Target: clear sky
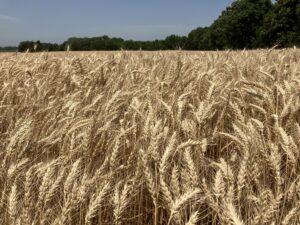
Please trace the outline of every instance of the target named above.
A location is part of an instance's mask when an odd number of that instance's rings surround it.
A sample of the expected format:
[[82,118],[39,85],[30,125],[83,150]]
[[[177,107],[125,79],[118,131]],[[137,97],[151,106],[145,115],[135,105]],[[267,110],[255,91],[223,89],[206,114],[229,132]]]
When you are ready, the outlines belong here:
[[171,34],[186,35],[193,29],[200,26],[208,26],[219,16],[222,11],[234,1],[232,0],[130,0],[0,0],[0,46],[15,45],[24,40],[39,40],[43,42],[55,42],[60,43],[71,37],[87,37],[107,35],[126,39],[141,40],[147,40],[162,39]]

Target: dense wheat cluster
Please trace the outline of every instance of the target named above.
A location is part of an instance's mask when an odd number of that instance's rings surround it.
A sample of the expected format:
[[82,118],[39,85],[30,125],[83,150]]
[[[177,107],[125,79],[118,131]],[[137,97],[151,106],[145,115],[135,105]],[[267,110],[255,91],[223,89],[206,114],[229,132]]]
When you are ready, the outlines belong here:
[[293,49],[231,52],[143,52],[36,54],[0,55],[0,225],[80,225],[84,224],[119,225],[193,225],[200,224],[225,225],[300,224],[300,50]]

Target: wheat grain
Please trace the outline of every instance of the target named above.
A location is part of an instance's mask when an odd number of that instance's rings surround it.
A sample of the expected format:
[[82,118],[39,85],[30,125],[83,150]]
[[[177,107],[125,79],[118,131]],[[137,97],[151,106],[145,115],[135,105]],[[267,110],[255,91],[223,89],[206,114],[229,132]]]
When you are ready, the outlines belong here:
[[85,224],[185,224],[189,225],[208,224],[299,224],[300,123],[300,101],[299,96],[300,82],[300,55],[298,49],[250,51],[172,52],[82,52],[21,54],[13,55],[0,54],[0,224],[54,224],[58,225]]

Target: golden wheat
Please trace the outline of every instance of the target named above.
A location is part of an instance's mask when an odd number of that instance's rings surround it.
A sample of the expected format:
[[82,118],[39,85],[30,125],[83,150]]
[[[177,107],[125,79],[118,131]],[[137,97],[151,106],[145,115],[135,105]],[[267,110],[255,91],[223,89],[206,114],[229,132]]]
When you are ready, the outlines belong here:
[[152,225],[243,224],[300,224],[300,51],[296,49],[285,49],[280,51],[269,50],[213,52],[104,52],[0,54],[0,224],[7,225],[51,224],[55,225],[112,224]]

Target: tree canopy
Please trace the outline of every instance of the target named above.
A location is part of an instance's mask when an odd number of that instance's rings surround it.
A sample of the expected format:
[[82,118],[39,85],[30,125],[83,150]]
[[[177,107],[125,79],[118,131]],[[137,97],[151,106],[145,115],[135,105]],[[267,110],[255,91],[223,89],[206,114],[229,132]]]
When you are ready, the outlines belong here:
[[0,47],[0,52],[14,52],[18,50],[18,48],[16,47],[10,46],[6,46],[8,47]]
[[170,35],[163,40],[143,41],[125,40],[121,38],[111,38],[105,35],[104,36],[89,38],[81,38],[73,37],[61,44],[42,43],[39,41],[26,41],[19,43],[18,51],[62,51],[68,49],[75,51],[108,50],[118,50],[122,49],[129,50],[172,50],[179,49],[194,50],[239,49],[251,49],[277,46],[282,47],[300,46],[300,0],[279,0],[274,3],[270,0],[236,0],[222,12],[220,16],[208,27],[199,27],[193,30],[186,36]]

